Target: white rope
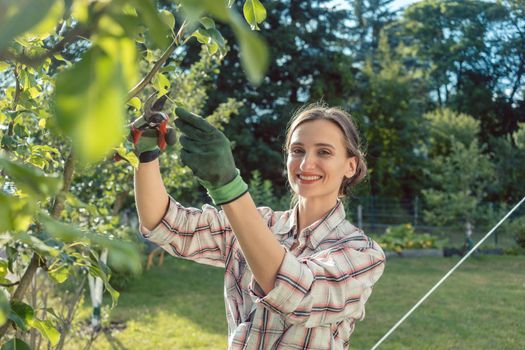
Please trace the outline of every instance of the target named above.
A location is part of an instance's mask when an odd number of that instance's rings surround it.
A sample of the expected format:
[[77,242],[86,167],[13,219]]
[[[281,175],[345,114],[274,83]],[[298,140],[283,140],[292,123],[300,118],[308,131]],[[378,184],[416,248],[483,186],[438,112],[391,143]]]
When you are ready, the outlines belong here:
[[399,325],[409,317],[415,309],[427,299],[429,295],[433,293],[459,266],[490,236],[525,200],[525,197],[523,197],[520,202],[515,205],[487,234],[455,265],[451,270],[414,305],[384,336],[370,349],[373,350],[377,349],[381,343],[383,343],[392,332],[397,329]]

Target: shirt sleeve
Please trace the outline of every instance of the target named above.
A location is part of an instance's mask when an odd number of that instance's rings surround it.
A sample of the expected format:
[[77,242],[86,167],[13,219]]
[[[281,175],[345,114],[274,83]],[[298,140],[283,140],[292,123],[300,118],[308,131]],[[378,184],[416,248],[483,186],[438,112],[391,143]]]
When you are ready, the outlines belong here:
[[[184,207],[170,196],[167,211],[159,224],[151,231],[140,225],[140,233],[146,239],[158,245],[170,254],[174,256],[192,260],[201,263],[219,267],[224,267],[236,242],[236,238],[233,232],[224,212],[210,205],[204,205],[201,209]],[[273,211],[267,207],[261,207],[256,209],[267,223],[271,219]]]
[[344,238],[331,248],[316,253],[310,256],[298,258],[287,251],[277,275],[274,287],[267,295],[253,278],[250,285],[250,292],[257,297],[256,301],[284,317],[287,321],[293,324],[302,324],[306,327],[314,327],[326,324],[335,323],[349,317],[360,320],[364,318],[365,312],[364,306],[370,295],[374,284],[380,277],[384,270],[385,256],[380,246],[364,234]]
[[184,207],[170,197],[169,205],[166,213],[157,227],[150,231],[141,225],[140,232],[144,238],[158,245],[172,255],[219,267],[224,267],[226,257],[235,239],[228,221],[223,212],[209,205],[204,205],[201,209]]

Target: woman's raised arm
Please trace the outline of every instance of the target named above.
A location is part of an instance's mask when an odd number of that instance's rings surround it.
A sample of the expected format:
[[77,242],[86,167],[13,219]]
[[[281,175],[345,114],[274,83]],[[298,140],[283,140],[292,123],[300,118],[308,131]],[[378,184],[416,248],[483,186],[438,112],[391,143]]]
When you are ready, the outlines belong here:
[[145,163],[140,163],[138,168],[135,173],[134,184],[136,205],[140,223],[147,229],[151,230],[157,226],[165,214],[169,203],[169,198],[162,179],[158,159]]

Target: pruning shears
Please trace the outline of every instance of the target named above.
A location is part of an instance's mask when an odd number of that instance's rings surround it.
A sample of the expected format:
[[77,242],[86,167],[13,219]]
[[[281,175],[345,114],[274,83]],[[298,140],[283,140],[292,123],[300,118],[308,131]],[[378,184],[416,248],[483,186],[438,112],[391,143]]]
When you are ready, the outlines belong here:
[[[176,133],[174,128],[168,126],[168,124],[170,119],[167,113],[163,112],[162,109],[168,97],[165,95],[157,99],[155,92],[145,101],[143,114],[129,125],[130,131],[128,139],[136,146],[141,137],[157,137],[157,145],[161,151],[165,150],[168,144],[169,146],[176,144]],[[113,157],[113,160],[117,162],[124,159],[129,162],[125,157],[116,152]]]
[[149,129],[156,129],[158,132],[158,146],[160,150],[164,150],[168,144],[172,146],[175,142],[175,133],[174,129],[168,127],[169,117],[166,113],[161,111],[167,99],[167,94],[155,100],[155,92],[147,100],[144,107],[144,114],[133,122],[130,126],[131,132],[130,138],[133,143],[136,144],[144,132]]

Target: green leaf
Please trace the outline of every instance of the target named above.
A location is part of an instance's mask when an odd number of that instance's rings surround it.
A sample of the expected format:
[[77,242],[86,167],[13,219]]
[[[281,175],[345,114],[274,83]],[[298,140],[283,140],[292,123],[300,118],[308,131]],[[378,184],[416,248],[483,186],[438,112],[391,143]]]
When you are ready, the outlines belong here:
[[229,19],[229,13],[228,2],[224,0],[181,0],[180,2],[186,14],[190,20],[196,20],[202,13],[204,11],[210,14],[216,18],[223,22],[227,22]]
[[30,346],[26,343],[20,339],[16,338],[10,340],[2,346],[0,350],[31,350]]
[[11,301],[11,312],[8,318],[13,321],[17,326],[19,328],[24,331],[28,331],[33,325],[35,311],[30,305],[20,301]]
[[12,233],[13,239],[25,244],[32,248],[42,256],[48,256],[55,257],[59,255],[60,251],[54,247],[50,246],[45,243],[40,239],[36,237],[32,234],[28,234],[27,232],[20,232],[16,233]]
[[208,17],[203,17],[199,20],[202,25],[203,25],[205,29],[215,28],[215,24],[214,20]]
[[114,289],[109,283],[109,279],[108,275],[104,270],[108,268],[103,263],[99,261],[99,266],[93,265],[89,266],[89,272],[91,276],[100,278],[103,282],[106,289],[110,294],[112,298],[112,308],[115,307],[117,302],[120,295],[119,292]]
[[160,15],[156,8],[154,3],[149,0],[131,0],[130,3],[136,8],[140,18],[144,21],[143,22],[148,28],[151,36],[157,46],[162,49],[166,48],[169,44],[169,36],[173,28],[168,28],[168,27]]
[[214,42],[218,44],[221,48],[225,48],[225,41],[221,33],[215,28],[211,28],[207,30],[208,34],[212,39]]
[[15,182],[16,186],[29,195],[39,198],[44,198],[56,194],[60,189],[62,182],[61,176],[54,176],[46,175],[41,169],[23,164],[6,158],[0,154],[0,168]]
[[242,65],[250,81],[254,84],[259,84],[261,83],[269,64],[269,53],[265,42],[255,33],[246,28],[239,16],[233,13],[231,17],[231,24],[233,28],[240,45],[240,56]]
[[38,329],[43,336],[47,339],[48,339],[52,346],[56,346],[60,338],[60,334],[50,321],[46,320],[35,320],[34,323],[34,327]]
[[13,39],[34,27],[44,19],[56,0],[22,0],[18,2],[11,2],[7,7],[2,9],[3,13],[11,14],[8,18],[3,19],[0,25],[0,51],[7,47],[11,41]]
[[21,37],[17,38],[17,40],[22,42],[31,41],[37,39],[43,40],[49,37],[54,31],[63,16],[64,10],[64,2],[55,0],[54,3],[49,10],[46,15],[38,24],[34,26],[27,32]]
[[56,119],[59,126],[73,141],[74,148],[81,161],[94,162],[102,160],[111,150],[121,142],[124,137],[125,105],[127,90],[136,80],[136,49],[132,40],[125,38],[106,38],[98,40],[96,45],[89,49],[80,62],[76,63],[72,68],[61,73],[56,79]]
[[59,268],[48,271],[49,276],[57,283],[60,284],[66,281],[69,276],[69,269],[67,265],[63,265],[59,267]]
[[3,61],[0,61],[0,72],[2,72],[11,66],[10,65],[10,64]]
[[191,36],[195,37],[199,43],[204,44],[208,44],[210,41],[210,39],[208,35],[207,34],[205,29],[200,28],[193,32]]
[[259,0],[246,0],[243,7],[243,13],[246,20],[250,25],[252,30],[260,30],[258,24],[262,23],[266,19],[267,15],[266,10]]
[[35,208],[35,203],[28,198],[20,198],[7,195],[0,191],[0,232],[13,231],[25,231],[32,222]]
[[5,277],[7,275],[8,271],[8,264],[6,260],[0,260],[0,277]]
[[226,48],[224,39],[220,33],[216,28],[204,29],[206,28],[200,28],[191,35],[196,38],[199,43],[203,44],[212,55],[216,53],[220,48],[220,52],[222,55],[226,54]]
[[40,310],[46,311],[45,312],[46,314],[51,315],[57,320],[59,321],[63,319],[57,314],[57,312],[53,309],[55,308],[41,308]]
[[137,169],[139,164],[139,161],[137,157],[134,152],[130,151],[129,153],[125,147],[122,146],[115,149],[115,152],[117,152],[119,156],[125,160],[130,163],[130,164],[133,168]]
[[160,15],[163,21],[168,27],[171,31],[175,31],[174,30],[176,22],[174,15],[170,12],[166,10],[161,10],[160,13]]
[[135,246],[130,243],[115,239],[111,239],[102,235],[82,231],[76,227],[56,220],[44,213],[38,214],[38,220],[52,237],[66,243],[70,243],[79,241],[101,246],[101,247],[108,248],[114,260],[114,266],[119,269],[126,269],[131,271],[137,273],[141,270],[141,261],[140,256]]
[[0,287],[0,326],[1,326],[7,321],[11,310],[9,300],[9,294],[6,289],[2,287],[1,289]]
[[136,35],[141,32],[141,19],[137,15],[118,13],[111,13],[111,18],[122,27],[128,36],[129,37],[137,39]]
[[167,94],[170,88],[171,84],[167,77],[164,74],[160,73],[155,76],[155,77],[153,81],[153,87],[158,91],[157,98]]
[[127,104],[135,108],[135,110],[140,111],[141,109],[142,104],[140,99],[138,97],[134,97],[128,101]]
[[69,192],[67,193],[66,194],[66,203],[76,208],[87,208],[88,206],[87,204],[82,201],[76,196],[73,194]]

